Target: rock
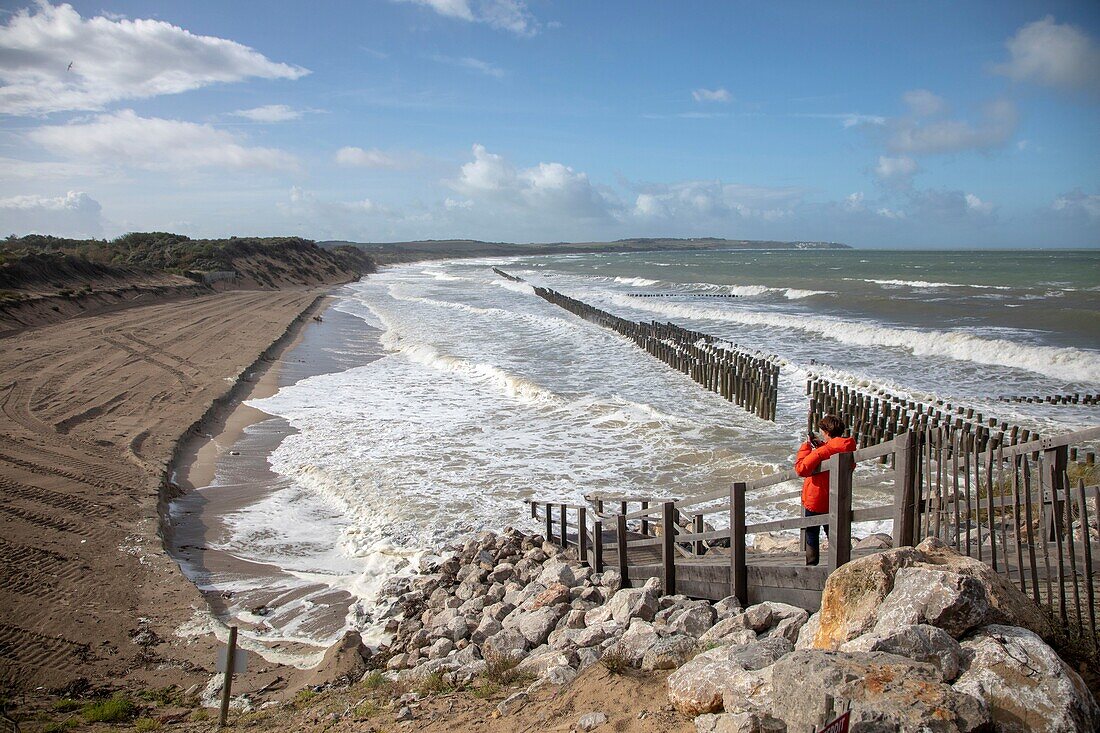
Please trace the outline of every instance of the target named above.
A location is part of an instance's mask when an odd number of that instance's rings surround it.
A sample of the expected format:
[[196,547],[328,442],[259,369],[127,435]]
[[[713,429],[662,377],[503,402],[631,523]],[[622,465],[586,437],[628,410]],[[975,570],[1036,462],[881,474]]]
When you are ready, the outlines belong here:
[[629,654],[632,666],[636,667],[640,665],[645,654],[658,640],[659,636],[655,628],[649,623],[636,617],[630,624],[629,628],[624,632],[619,642],[623,649]]
[[887,652],[920,662],[930,663],[940,669],[942,681],[951,682],[958,674],[962,650],[958,642],[945,631],[934,626],[922,624],[896,627],[883,634],[873,632],[859,637],[842,645],[840,650],[846,652],[861,651],[865,652],[876,651]]
[[578,720],[577,725],[577,729],[584,732],[591,731],[607,723],[608,719],[604,713],[600,712],[591,712],[581,716]]
[[359,680],[367,670],[367,661],[371,656],[370,652],[364,644],[359,633],[355,631],[347,631],[339,642],[327,650],[321,662],[307,679],[306,684],[312,686],[328,684],[333,682],[350,683]]
[[756,633],[748,628],[743,613],[718,622],[699,637],[699,643],[705,645],[711,643],[729,643],[742,644],[756,640]]
[[762,532],[755,535],[752,549],[757,552],[775,553],[788,552],[798,552],[800,544],[799,539],[795,537],[766,532]]
[[483,618],[488,617],[498,621],[502,621],[516,608],[510,604],[502,602],[497,602],[486,607],[483,612]]
[[677,710],[690,716],[721,711],[728,700],[730,709],[754,711],[766,704],[770,688],[770,665],[792,650],[790,643],[780,638],[738,647],[725,646],[704,652],[687,662],[668,677],[667,684],[669,699]]
[[851,701],[851,731],[894,730],[917,731],[975,731],[987,729],[990,720],[988,707],[979,699],[958,691],[940,681],[940,671],[936,667],[882,652],[861,652],[847,653],[804,649],[784,656],[771,667],[770,714],[785,722],[790,731],[810,731],[825,721],[831,698]]
[[559,628],[574,629],[583,629],[585,626],[585,611],[579,610],[569,610],[559,622]]
[[576,677],[578,673],[572,666],[566,665],[557,665],[547,669],[539,679],[546,684],[557,686],[563,686],[573,681]]
[[402,721],[406,721],[414,719],[414,716],[411,710],[408,706],[402,706],[398,711],[394,719],[399,722]]
[[900,569],[896,574],[893,589],[879,607],[874,632],[882,636],[895,629],[916,624],[927,624],[943,629],[957,638],[986,618],[990,608],[984,589],[977,579],[951,572],[912,567]]
[[638,589],[622,589],[616,592],[607,604],[610,608],[612,619],[626,627],[632,619],[639,618],[645,621],[651,621],[654,617],[658,607],[657,594],[652,589],[646,588]]
[[740,601],[734,596],[728,596],[713,604],[717,617],[717,622],[742,612],[742,607]]
[[796,619],[800,620],[799,626],[805,622],[809,616],[808,612],[803,609],[786,604],[773,602],[763,602],[746,608],[743,618],[746,627],[758,633],[766,632],[776,626],[785,619]]
[[444,637],[436,640],[430,647],[428,654],[428,659],[437,659],[445,657],[454,650],[454,643],[449,639]]
[[386,665],[386,670],[397,671],[402,670],[408,666],[408,655],[405,653],[396,653],[387,660]]
[[506,654],[512,652],[525,652],[529,647],[529,643],[523,635],[517,631],[505,629],[486,639],[482,646],[496,654]]
[[555,584],[560,584],[571,588],[575,583],[575,578],[572,569],[568,564],[558,561],[550,561],[543,566],[543,570],[538,577],[537,581],[543,585],[549,587]]
[[818,631],[820,620],[820,611],[810,615],[807,621],[799,631],[799,635],[795,643],[795,649],[808,649],[813,648],[815,638]]
[[641,668],[646,671],[674,669],[680,666],[694,655],[697,649],[697,641],[693,636],[677,634],[672,636],[658,639],[650,645],[643,655],[641,662]]
[[573,637],[575,642],[578,647],[590,647],[599,645],[606,640],[615,636],[623,628],[613,621],[607,621],[605,622],[591,625],[581,630]]
[[753,712],[742,712],[738,713],[706,714],[696,717],[694,721],[697,733],[787,733],[787,729],[784,723],[768,716]]
[[495,566],[489,573],[486,579],[490,584],[497,583],[503,584],[515,576],[515,567],[512,563],[506,562],[502,562]]
[[497,705],[496,711],[501,716],[505,716],[514,712],[527,703],[528,699],[527,693],[521,691],[511,695]]
[[993,722],[997,731],[1036,731],[1044,733],[1097,730],[1100,726],[1100,708],[1079,675],[1073,670],[1036,634],[1023,628],[989,624],[962,641],[965,659],[963,672],[954,684],[954,689],[985,701],[989,706]]
[[883,533],[876,533],[852,543],[853,550],[880,549],[889,549],[893,547],[893,541],[890,535]]
[[591,648],[579,648],[577,651],[578,660],[577,667],[578,671],[583,670],[600,660],[601,654],[599,650]]
[[472,634],[470,638],[475,643],[480,643],[502,630],[502,626],[500,622],[496,620],[489,615],[485,615],[476,629]]
[[519,620],[516,628],[532,647],[545,643],[550,633],[554,628],[562,614],[558,611],[558,607],[543,607],[524,614]]
[[716,618],[716,611],[708,604],[700,604],[675,613],[670,617],[668,625],[673,632],[692,636],[697,639],[714,625]]
[[553,606],[563,602],[567,603],[570,599],[570,591],[569,587],[561,583],[553,583],[544,590],[534,596],[531,608],[533,610],[548,606]]
[[610,569],[604,571],[601,575],[598,585],[607,590],[609,595],[613,595],[623,587],[622,576],[617,570]]
[[584,620],[586,626],[591,626],[612,620],[612,611],[609,604],[604,604],[585,612]]

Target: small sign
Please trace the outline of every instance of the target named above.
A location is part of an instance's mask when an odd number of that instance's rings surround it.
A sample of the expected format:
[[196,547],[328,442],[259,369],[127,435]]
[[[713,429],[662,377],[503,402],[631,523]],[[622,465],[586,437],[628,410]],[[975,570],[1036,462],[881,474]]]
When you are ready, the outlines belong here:
[[817,733],[848,733],[849,729],[850,712],[845,712],[834,720],[824,725]]
[[[246,672],[247,664],[247,651],[238,647],[235,651],[233,668],[232,672],[235,676]],[[219,649],[217,664],[217,672],[225,673],[227,665],[228,647],[223,647]]]

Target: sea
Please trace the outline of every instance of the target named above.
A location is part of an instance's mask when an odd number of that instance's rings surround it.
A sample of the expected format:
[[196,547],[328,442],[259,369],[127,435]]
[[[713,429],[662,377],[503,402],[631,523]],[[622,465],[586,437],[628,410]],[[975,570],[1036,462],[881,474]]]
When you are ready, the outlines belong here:
[[[219,547],[240,557],[273,564],[306,581],[347,590],[357,598],[342,623],[378,639],[374,595],[385,576],[416,570],[418,562],[476,531],[518,526],[537,531],[522,501],[527,498],[576,501],[593,492],[687,498],[787,468],[805,434],[807,375],[820,374],[854,385],[884,387],[917,400],[939,399],[975,408],[984,415],[1052,434],[1100,424],[1100,408],[1003,402],[1003,396],[1100,392],[1100,251],[887,251],[853,250],[698,251],[580,254],[426,262],[393,266],[340,289],[329,314],[346,324],[326,348],[334,354],[331,370],[284,385],[274,396],[249,403],[294,427],[267,459],[281,480],[265,497],[229,515]],[[628,319],[676,323],[778,358],[781,364],[776,422],[758,419],[636,348],[632,342],[538,298],[531,286],[548,287]],[[798,500],[769,500],[797,486],[787,483],[750,498],[749,521],[794,516]],[[871,466],[857,474],[856,506],[885,497],[885,468]],[[326,613],[325,605],[304,598],[294,616]],[[320,645],[335,638],[332,625],[308,641]],[[857,535],[890,529],[882,522],[856,528]],[[494,273],[493,266],[525,280],[515,283]]]

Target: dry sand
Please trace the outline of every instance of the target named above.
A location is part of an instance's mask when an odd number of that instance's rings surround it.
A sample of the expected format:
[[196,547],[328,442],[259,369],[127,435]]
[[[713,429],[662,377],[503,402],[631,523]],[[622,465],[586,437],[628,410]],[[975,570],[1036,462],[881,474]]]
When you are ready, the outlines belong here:
[[[208,632],[184,638],[177,633],[185,624],[202,631],[210,618],[204,600],[164,552],[158,530],[158,503],[165,471],[179,440],[217,401],[224,400],[241,374],[323,296],[323,289],[272,292],[237,291],[133,308],[23,331],[0,341],[0,680],[0,686],[25,689],[114,684],[205,684],[213,672],[216,641]],[[258,686],[285,672],[261,663],[249,680]]]

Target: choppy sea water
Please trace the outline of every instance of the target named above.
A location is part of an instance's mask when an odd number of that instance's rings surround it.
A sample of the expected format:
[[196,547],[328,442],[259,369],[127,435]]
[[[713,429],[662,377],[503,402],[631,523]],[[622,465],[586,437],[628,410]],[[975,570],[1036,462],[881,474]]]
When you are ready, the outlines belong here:
[[[1100,252],[851,252],[778,251],[580,255],[422,263],[393,267],[346,288],[335,308],[378,330],[385,355],[377,361],[303,379],[252,405],[288,421],[295,428],[269,459],[283,481],[270,498],[233,515],[225,547],[242,553],[261,552],[264,560],[323,579],[334,552],[342,559],[331,572],[333,586],[358,589],[361,596],[347,623],[369,626],[371,594],[379,576],[408,566],[419,554],[475,530],[524,523],[524,497],[576,500],[597,491],[666,496],[693,496],[789,466],[805,423],[805,379],[810,370],[853,382],[885,385],[919,399],[940,398],[1051,434],[1100,422],[1097,408],[999,403],[998,395],[1100,392]],[[491,265],[634,320],[668,320],[783,358],[777,422],[760,421],[655,360],[624,339],[536,297],[528,284],[509,282],[491,272]],[[750,507],[750,520],[791,515],[798,504],[759,497]],[[881,494],[871,467],[856,500],[871,503]],[[348,354],[357,352],[350,340],[377,337],[348,331]],[[295,504],[280,527],[279,502]],[[302,512],[301,503],[315,502],[324,511]],[[739,298],[698,298],[705,293],[735,294]]]

